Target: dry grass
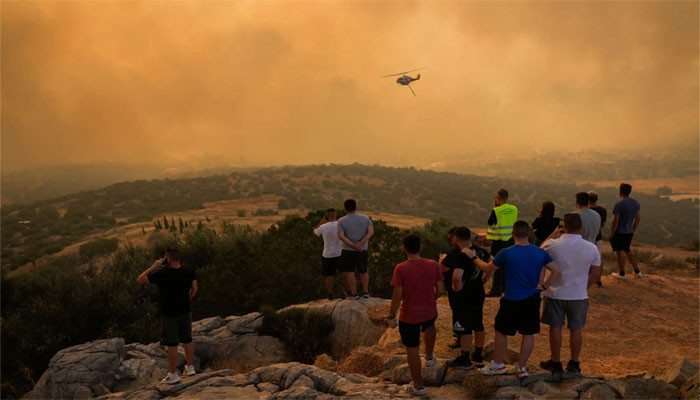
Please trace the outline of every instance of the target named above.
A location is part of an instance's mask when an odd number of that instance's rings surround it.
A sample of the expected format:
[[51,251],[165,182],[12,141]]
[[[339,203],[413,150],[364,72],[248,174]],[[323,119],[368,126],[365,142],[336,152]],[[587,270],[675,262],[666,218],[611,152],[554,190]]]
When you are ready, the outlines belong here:
[[349,373],[358,373],[367,376],[375,376],[381,373],[384,369],[384,361],[385,355],[382,349],[376,346],[372,348],[366,347],[359,347],[353,350],[352,352],[337,369],[338,372]]

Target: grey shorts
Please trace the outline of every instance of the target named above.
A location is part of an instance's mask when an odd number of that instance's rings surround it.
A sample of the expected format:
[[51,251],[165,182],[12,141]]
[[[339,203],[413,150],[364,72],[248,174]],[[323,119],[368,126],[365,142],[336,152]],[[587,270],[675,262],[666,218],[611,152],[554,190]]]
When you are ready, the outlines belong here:
[[565,316],[567,321],[567,328],[570,330],[577,330],[582,329],[585,325],[589,303],[588,299],[580,300],[565,300],[553,299],[548,297],[544,297],[544,306],[543,308],[541,322],[554,327],[560,327],[564,325]]

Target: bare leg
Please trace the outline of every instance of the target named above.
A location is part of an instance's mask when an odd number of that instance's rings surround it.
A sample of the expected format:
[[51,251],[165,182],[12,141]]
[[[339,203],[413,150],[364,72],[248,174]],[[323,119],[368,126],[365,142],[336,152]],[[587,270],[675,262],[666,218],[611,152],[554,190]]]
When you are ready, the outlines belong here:
[[562,331],[563,327],[559,327],[549,326],[549,340],[551,355],[551,361],[556,362],[560,362],[561,355],[562,335]]
[[507,345],[507,336],[497,331],[495,333],[495,346],[494,351],[493,362],[499,364],[504,362],[504,358],[505,352]]
[[178,347],[176,346],[168,346],[167,350],[169,371],[171,373],[175,373],[177,369],[178,353]]
[[619,271],[622,272],[624,272],[625,262],[626,262],[624,253],[621,251],[616,251],[616,257]]
[[479,347],[482,348],[484,347],[485,339],[485,331],[475,331],[474,334],[474,341],[475,347]]
[[436,339],[436,330],[434,325],[427,329],[426,329],[423,335],[426,357],[432,356]]
[[534,345],[534,335],[522,335],[520,352],[519,365],[522,367],[526,366],[528,360],[532,352]]
[[343,272],[343,280],[348,293],[353,294],[357,293],[356,292],[356,285],[355,276],[354,272]]
[[575,361],[579,361],[579,358],[582,347],[582,330],[580,329],[578,330],[574,330],[570,331],[570,336],[571,356],[571,360]]
[[638,271],[639,271],[637,260],[635,255],[630,251],[629,252],[625,252],[629,260],[633,267],[633,269],[635,273]]
[[423,384],[422,380],[421,369],[421,361],[419,355],[419,347],[407,347],[407,359],[414,387],[419,387]]
[[328,294],[331,295],[333,294],[334,278],[334,276],[326,276],[325,279],[325,284],[327,291]]
[[193,361],[194,353],[194,344],[195,343],[191,342],[183,345],[184,348],[187,365],[192,365]]
[[360,280],[363,292],[368,292],[369,279],[369,275],[368,272],[364,272],[366,273],[361,273],[359,274],[360,278]]
[[[465,351],[466,352],[471,351],[472,345],[472,335],[470,334],[461,334],[460,341],[461,347],[461,351]],[[483,346],[478,346],[481,347]]]

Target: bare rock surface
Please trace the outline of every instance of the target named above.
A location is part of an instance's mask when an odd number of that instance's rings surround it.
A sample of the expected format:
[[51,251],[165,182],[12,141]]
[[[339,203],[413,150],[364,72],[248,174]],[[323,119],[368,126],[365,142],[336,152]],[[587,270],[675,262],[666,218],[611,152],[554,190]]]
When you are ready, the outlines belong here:
[[49,362],[49,366],[35,386],[28,398],[35,399],[58,398],[91,398],[95,393],[103,390],[101,386],[106,387],[109,391],[117,381],[117,371],[120,366],[125,351],[124,340],[120,338],[113,338],[93,341],[70,347],[57,352]]
[[283,310],[290,308],[303,308],[313,310],[318,310],[329,313],[335,324],[335,330],[331,333],[332,349],[332,355],[335,359],[347,356],[355,348],[361,346],[371,346],[376,344],[386,329],[386,325],[373,321],[368,311],[370,308],[390,305],[390,300],[371,297],[357,300],[348,299],[342,300],[318,300],[303,304],[289,306]]

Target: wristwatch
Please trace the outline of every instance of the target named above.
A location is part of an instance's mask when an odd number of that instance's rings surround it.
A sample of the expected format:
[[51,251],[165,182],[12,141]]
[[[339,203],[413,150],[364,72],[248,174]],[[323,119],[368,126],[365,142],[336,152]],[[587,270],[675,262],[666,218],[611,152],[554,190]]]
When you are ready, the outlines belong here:
[[471,258],[474,262],[477,258],[478,260],[478,256],[476,255],[475,255]]

